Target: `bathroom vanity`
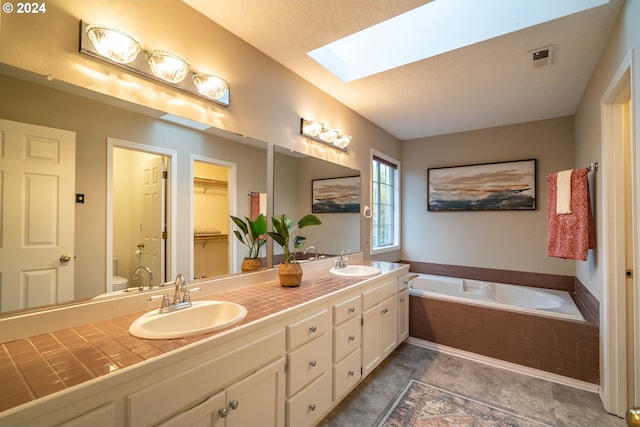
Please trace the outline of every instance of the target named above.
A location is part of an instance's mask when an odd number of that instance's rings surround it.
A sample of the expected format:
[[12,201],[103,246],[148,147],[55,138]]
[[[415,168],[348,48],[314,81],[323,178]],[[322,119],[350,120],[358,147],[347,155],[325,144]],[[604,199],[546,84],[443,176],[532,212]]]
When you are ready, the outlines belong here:
[[[197,283],[201,289],[192,299],[232,300],[247,307],[248,315],[242,322],[227,329],[195,337],[187,344],[126,367],[10,409],[0,413],[0,425],[121,426],[280,426],[299,427],[315,425],[325,416],[408,335],[407,265],[381,262],[365,262],[381,269],[381,274],[369,277],[339,277],[329,273],[330,260],[306,264],[303,282],[299,288],[284,288],[279,285],[274,271],[228,279],[222,291],[213,281]],[[139,344],[136,337],[130,337],[133,346]]]

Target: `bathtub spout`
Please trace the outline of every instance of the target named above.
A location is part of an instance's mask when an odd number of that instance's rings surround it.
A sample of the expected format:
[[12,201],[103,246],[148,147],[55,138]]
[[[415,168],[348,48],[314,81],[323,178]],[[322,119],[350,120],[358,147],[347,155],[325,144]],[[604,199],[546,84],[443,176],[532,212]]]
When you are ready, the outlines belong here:
[[410,285],[410,282],[415,279],[419,277],[419,275],[417,274],[413,274],[411,275],[405,279],[404,284]]

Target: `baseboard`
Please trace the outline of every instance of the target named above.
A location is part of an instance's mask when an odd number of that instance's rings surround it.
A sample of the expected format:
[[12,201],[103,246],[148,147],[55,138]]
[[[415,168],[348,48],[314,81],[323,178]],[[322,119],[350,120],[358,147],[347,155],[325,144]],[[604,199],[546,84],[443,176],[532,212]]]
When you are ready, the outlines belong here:
[[409,337],[404,341],[410,344],[447,354],[455,356],[518,373],[560,384],[587,391],[595,393],[600,393],[600,389],[599,385],[532,368],[474,353],[427,341],[412,337]]

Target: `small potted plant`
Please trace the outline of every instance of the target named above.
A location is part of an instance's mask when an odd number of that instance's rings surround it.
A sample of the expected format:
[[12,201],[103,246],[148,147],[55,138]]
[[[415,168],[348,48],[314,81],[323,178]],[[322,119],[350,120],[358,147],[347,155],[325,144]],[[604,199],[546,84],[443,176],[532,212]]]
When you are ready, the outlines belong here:
[[262,269],[262,261],[260,257],[260,251],[266,242],[267,222],[264,215],[260,214],[254,221],[245,216],[245,221],[240,218],[232,215],[230,217],[238,229],[234,230],[234,234],[241,243],[247,246],[248,250],[242,263],[241,268],[242,272],[256,271]]
[[301,247],[307,238],[300,236],[293,237],[293,247],[294,251],[292,254],[291,247],[292,233],[297,229],[301,229],[308,226],[321,224],[319,218],[312,214],[308,214],[303,217],[295,224],[283,214],[272,218],[273,231],[267,232],[270,237],[279,245],[282,247],[284,254],[284,262],[279,265],[279,278],[281,286],[291,287],[295,287],[300,285],[302,278],[302,270],[301,265],[295,260],[295,250]]

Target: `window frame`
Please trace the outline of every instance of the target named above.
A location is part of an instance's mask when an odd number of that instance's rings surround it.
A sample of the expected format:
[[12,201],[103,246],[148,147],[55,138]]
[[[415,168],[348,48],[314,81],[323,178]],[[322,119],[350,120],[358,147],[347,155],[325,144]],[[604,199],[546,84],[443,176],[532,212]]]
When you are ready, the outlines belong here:
[[[370,190],[371,212],[371,219],[369,229],[370,254],[373,255],[400,250],[401,248],[401,230],[400,226],[401,210],[400,196],[401,174],[401,164],[399,160],[371,148],[369,164],[370,166]],[[373,165],[373,161],[377,158],[395,166],[394,173],[393,193],[394,195],[394,208],[393,223],[394,237],[392,245],[377,247],[373,247],[373,230],[374,226],[373,221],[373,195],[374,185],[373,178],[374,174]]]

